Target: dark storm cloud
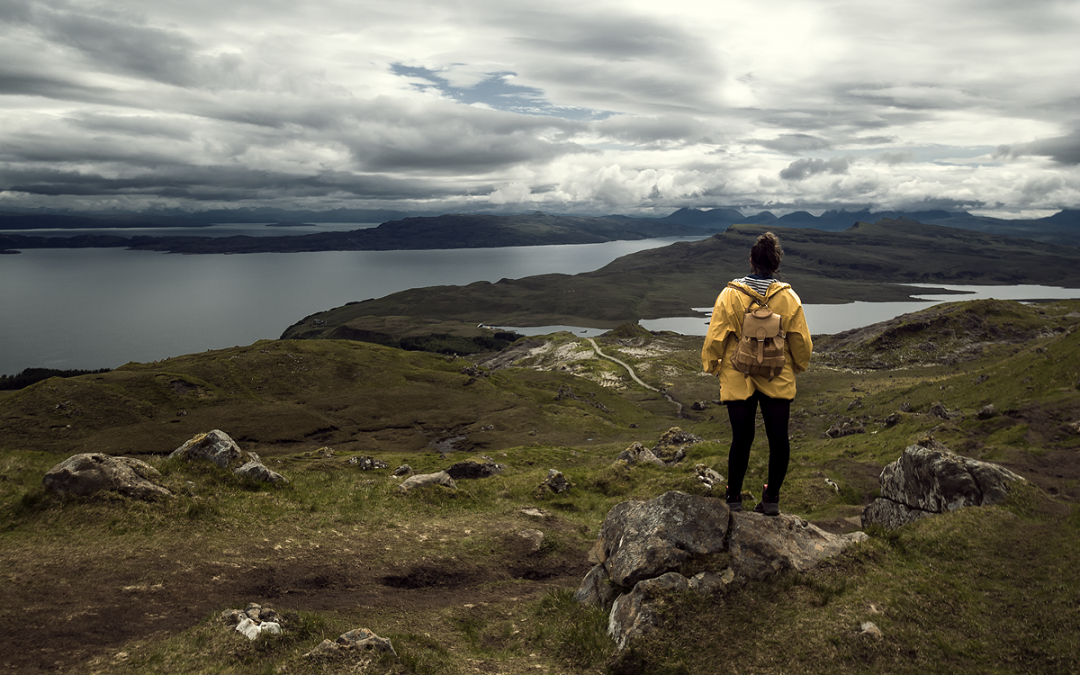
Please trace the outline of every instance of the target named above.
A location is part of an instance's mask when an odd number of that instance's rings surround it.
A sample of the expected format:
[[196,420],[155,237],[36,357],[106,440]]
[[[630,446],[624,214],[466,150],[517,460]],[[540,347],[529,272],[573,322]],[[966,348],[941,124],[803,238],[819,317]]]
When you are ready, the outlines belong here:
[[785,134],[775,139],[754,141],[757,145],[789,154],[797,154],[802,152],[826,150],[833,147],[833,143],[825,139],[807,134]]
[[823,159],[801,159],[793,162],[779,173],[781,179],[792,181],[801,181],[813,175],[823,173],[842,174],[847,173],[851,162],[848,158],[835,157],[827,160]]
[[134,17],[102,8],[83,9],[67,2],[50,5],[9,0],[5,5],[11,25],[37,34],[55,48],[77,51],[85,58],[88,65],[102,71],[132,74],[177,85],[189,86],[197,82],[197,69],[193,67],[190,55],[198,48],[195,43],[177,32],[149,26]]
[[434,186],[377,175],[359,175],[343,172],[326,172],[318,175],[306,176],[248,169],[243,167],[213,166],[201,167],[173,166],[154,171],[145,171],[122,179],[78,172],[42,169],[21,171],[0,170],[0,181],[11,190],[32,195],[51,196],[101,197],[134,196],[187,199],[197,201],[239,201],[263,198],[267,199],[325,197],[347,195],[360,198],[413,199],[447,198],[457,195],[455,188]]
[[1065,136],[1040,140],[1029,143],[1012,146],[1000,146],[995,154],[998,157],[1018,157],[1029,155],[1046,156],[1063,165],[1080,165],[1080,128]]

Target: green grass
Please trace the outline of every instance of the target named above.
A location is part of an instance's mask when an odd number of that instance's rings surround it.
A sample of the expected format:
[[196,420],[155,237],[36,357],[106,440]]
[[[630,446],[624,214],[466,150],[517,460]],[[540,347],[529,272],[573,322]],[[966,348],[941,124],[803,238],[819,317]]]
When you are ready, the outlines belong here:
[[[320,673],[324,672],[421,673],[710,673],[719,672],[895,673],[1076,672],[1079,668],[1080,516],[1066,479],[1051,481],[1060,498],[1039,487],[1040,473],[1000,506],[970,509],[921,521],[893,533],[871,528],[871,539],[810,572],[737,587],[717,597],[673,597],[661,630],[619,655],[606,635],[606,616],[571,599],[603,517],[626,499],[651,499],[670,489],[707,494],[692,472],[698,462],[725,474],[729,435],[725,409],[712,405],[676,419],[672,405],[637,387],[614,391],[582,377],[523,369],[499,371],[466,386],[462,361],[334,340],[268,343],[123,368],[111,373],[48,381],[0,398],[0,622],[37,603],[59,604],[88,577],[113,593],[153,593],[144,589],[226,583],[199,616],[169,624],[167,633],[102,649],[70,672],[125,673]],[[820,522],[857,517],[878,491],[877,475],[909,445],[929,435],[966,455],[1025,467],[1080,451],[1080,438],[1065,426],[1077,421],[1080,350],[1075,332],[1051,331],[1031,343],[1001,345],[972,360],[867,373],[815,367],[801,377],[792,417],[792,461],[780,504],[785,512]],[[176,497],[148,504],[117,497],[57,499],[39,483],[46,469],[78,449],[116,447],[122,437],[137,445]],[[667,384],[682,402],[715,399],[715,380],[697,375],[694,339],[628,334],[601,340],[601,348]],[[247,437],[239,442],[292,481],[285,487],[258,486],[213,467],[165,459],[163,455],[198,431],[219,427],[233,434],[235,422]],[[423,474],[486,455],[507,467],[499,476],[402,494],[389,471],[404,462]],[[321,663],[302,657],[320,642],[362,625],[392,640],[400,658]],[[635,439],[650,448],[671,425],[705,438],[677,468],[629,467],[613,461]],[[252,643],[215,621],[220,610],[259,600],[289,613],[285,637]],[[427,442],[463,428],[475,445],[443,458]],[[745,481],[751,492],[768,478],[762,432]],[[332,608],[303,607],[307,593],[351,594],[357,599]],[[841,417],[863,424],[867,433],[829,440],[822,434]],[[538,489],[551,467],[563,471],[574,487],[561,495]],[[546,537],[538,553],[523,553],[517,531],[538,528]],[[378,457],[391,468],[365,473],[347,462],[358,455]],[[1067,303],[1042,315],[1055,327],[1072,311]],[[946,422],[927,413],[938,400],[955,416]],[[860,633],[866,620],[881,628],[881,640]],[[559,386],[571,386],[578,399],[554,400]],[[891,427],[882,421],[905,405],[911,408]],[[987,420],[975,414],[989,402],[1000,412]],[[661,355],[642,357],[642,347],[665,347]]]

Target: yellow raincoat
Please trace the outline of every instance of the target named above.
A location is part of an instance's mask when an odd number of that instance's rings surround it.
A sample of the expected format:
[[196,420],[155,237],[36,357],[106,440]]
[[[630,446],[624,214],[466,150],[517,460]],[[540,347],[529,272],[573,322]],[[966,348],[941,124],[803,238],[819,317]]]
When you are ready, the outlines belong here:
[[782,330],[786,332],[785,363],[783,371],[771,381],[765,377],[744,375],[733,368],[729,360],[734,354],[741,331],[744,314],[752,301],[750,296],[728,286],[717,296],[708,332],[702,350],[703,370],[720,377],[720,401],[746,400],[757,390],[772,398],[793,399],[796,393],[795,373],[804,372],[808,367],[812,351],[812,341],[800,299],[787,283],[773,282],[764,297],[743,282],[732,282],[744,289],[752,296],[767,303],[771,310],[782,317]]

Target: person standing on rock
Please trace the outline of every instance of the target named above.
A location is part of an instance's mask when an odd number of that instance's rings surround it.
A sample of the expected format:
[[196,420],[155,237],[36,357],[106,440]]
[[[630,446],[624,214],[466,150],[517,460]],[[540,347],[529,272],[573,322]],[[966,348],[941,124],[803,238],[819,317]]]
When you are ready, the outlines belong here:
[[[791,402],[797,393],[795,375],[807,370],[812,352],[812,341],[800,299],[790,285],[776,279],[783,253],[779,240],[772,232],[766,232],[757,239],[750,251],[750,275],[735,280],[722,290],[716,299],[708,332],[702,350],[703,370],[719,377],[721,402],[727,406],[732,432],[732,440],[729,452],[726,502],[732,511],[742,511],[742,487],[754,439],[757,410],[760,406],[769,445],[768,483],[763,487],[762,497],[754,511],[772,516],[779,515],[779,495],[788,467],[790,455],[788,428]],[[744,317],[748,308],[766,306],[780,316],[785,358],[782,370],[772,378],[760,375],[747,375],[735,369],[733,359],[741,336]]]

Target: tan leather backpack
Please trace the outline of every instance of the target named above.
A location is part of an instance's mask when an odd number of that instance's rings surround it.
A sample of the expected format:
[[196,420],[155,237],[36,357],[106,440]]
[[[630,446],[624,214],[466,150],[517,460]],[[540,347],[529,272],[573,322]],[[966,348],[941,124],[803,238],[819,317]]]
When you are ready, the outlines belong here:
[[[763,376],[771,380],[781,373],[785,365],[786,359],[785,350],[786,334],[782,329],[782,318],[768,307],[767,302],[763,303],[744,289],[730,282],[729,286],[749,296],[752,300],[744,315],[741,335],[732,362],[733,368],[747,376]],[[754,310],[755,304],[760,306]]]

